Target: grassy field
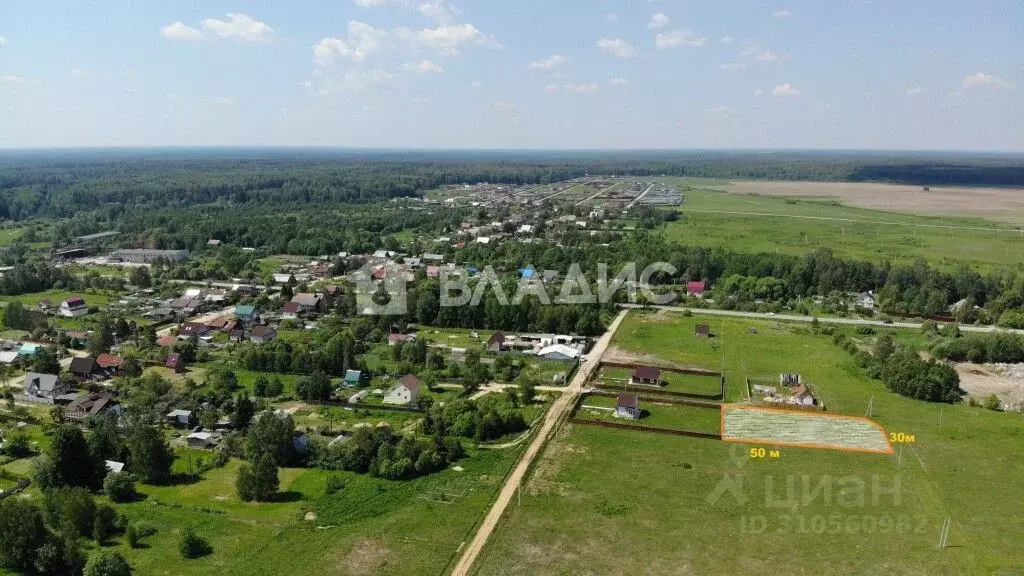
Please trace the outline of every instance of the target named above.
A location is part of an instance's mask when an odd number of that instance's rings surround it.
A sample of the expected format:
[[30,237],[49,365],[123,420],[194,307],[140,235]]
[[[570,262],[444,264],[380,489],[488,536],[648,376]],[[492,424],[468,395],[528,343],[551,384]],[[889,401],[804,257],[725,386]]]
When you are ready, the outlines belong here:
[[[716,408],[703,408],[663,403],[644,399],[640,399],[641,419],[634,421],[614,417],[615,398],[595,396],[586,396],[576,416],[577,418],[602,421],[607,421],[660,428],[717,434],[720,429],[720,411]],[[604,408],[602,409],[592,409],[588,407]]]
[[620,386],[627,386],[642,393],[650,393],[654,394],[660,391],[674,392],[691,394],[710,395],[718,394],[721,389],[720,376],[707,376],[696,374],[685,374],[663,371],[661,377],[663,384],[660,386],[630,385],[631,370],[622,368],[614,368],[602,367],[597,375],[596,380]]
[[[801,574],[1019,574],[1024,562],[1024,485],[1012,480],[1024,474],[1024,462],[1016,456],[1024,439],[1021,415],[961,406],[927,404],[888,393],[882,384],[864,377],[848,354],[808,328],[758,320],[711,319],[719,343],[679,346],[671,335],[689,330],[692,319],[634,314],[622,324],[613,345],[683,364],[720,365],[724,353],[727,382],[742,382],[743,376],[799,371],[826,400],[832,413],[863,415],[874,397],[873,418],[889,431],[915,435],[916,443],[898,446],[893,456],[779,446],[779,458],[748,458],[749,445],[570,425],[562,430],[541,459],[523,491],[522,505],[512,507],[477,564],[477,574]],[[941,524],[952,518],[948,549],[935,549]],[[839,496],[843,486],[863,485],[863,502]],[[718,491],[725,478],[743,483],[736,493]],[[822,492],[803,502],[822,483],[833,487],[827,503]],[[742,387],[730,386],[727,393],[734,401],[746,397]],[[872,487],[890,488],[899,483],[898,498]]]
[[[965,263],[984,269],[1020,263],[1019,255],[1024,249],[1024,236],[1019,232],[1000,232],[995,229],[1009,229],[1011,225],[972,218],[929,217],[848,207],[833,201],[807,198],[797,199],[729,193],[729,183],[711,184],[682,180],[685,198],[681,210],[684,216],[664,229],[666,237],[689,245],[720,246],[743,251],[781,252],[787,254],[803,254],[823,247],[832,249],[836,255],[874,261],[911,262],[918,258],[925,258],[936,265],[950,267]],[[661,179],[672,184],[673,178]]]

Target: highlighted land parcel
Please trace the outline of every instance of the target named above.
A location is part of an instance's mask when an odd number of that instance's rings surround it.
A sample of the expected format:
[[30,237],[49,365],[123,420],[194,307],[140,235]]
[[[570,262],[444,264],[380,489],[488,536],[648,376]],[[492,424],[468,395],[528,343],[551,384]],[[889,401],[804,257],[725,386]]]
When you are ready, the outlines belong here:
[[866,418],[859,417],[723,404],[721,411],[722,439],[726,441],[775,445],[782,445],[834,450],[892,454],[893,450],[884,429],[878,424]]

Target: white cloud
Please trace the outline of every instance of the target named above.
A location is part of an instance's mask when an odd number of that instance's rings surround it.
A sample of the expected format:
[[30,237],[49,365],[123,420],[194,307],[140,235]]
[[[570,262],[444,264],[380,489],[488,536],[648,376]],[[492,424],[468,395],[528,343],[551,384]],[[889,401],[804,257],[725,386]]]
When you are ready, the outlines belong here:
[[609,79],[608,84],[609,86],[616,87],[627,85],[630,82],[627,78],[616,77]]
[[705,112],[714,116],[728,116],[736,113],[737,111],[735,109],[725,106],[716,106],[711,108],[706,109]]
[[747,69],[747,64],[743,63],[727,63],[719,65],[719,69],[723,71],[741,71]]
[[302,84],[315,96],[320,97],[339,94],[359,92],[377,88],[385,87],[391,84],[397,76],[381,68],[367,70],[362,68],[354,68],[349,70],[340,78],[326,77],[316,82],[308,81]]
[[636,51],[636,47],[621,39],[615,39],[603,38],[597,41],[597,46],[602,53],[613,55],[620,58],[629,58],[635,55]]
[[720,39],[721,44],[730,44],[734,42],[733,38],[730,36],[725,36]]
[[554,93],[559,91],[560,89],[559,85],[553,84],[549,84],[544,87],[546,92],[550,93]]
[[424,59],[417,62],[409,62],[403,65],[402,69],[407,72],[423,75],[443,72],[443,67],[436,63],[428,59]]
[[618,23],[619,19],[617,15],[613,13],[607,13],[603,15],[605,21],[609,23]]
[[421,46],[435,51],[442,55],[451,56],[459,54],[463,48],[473,45],[501,48],[501,44],[491,35],[486,35],[471,24],[466,23],[455,25],[444,25],[413,32],[406,28],[398,28],[393,31],[398,39],[410,42],[413,46]]
[[272,28],[263,22],[254,19],[244,14],[236,13],[227,13],[228,20],[221,20],[209,18],[203,20],[202,25],[204,29],[220,37],[238,41],[255,42],[269,42],[275,36]]
[[659,33],[655,40],[657,48],[660,50],[683,46],[697,47],[702,46],[706,43],[706,38],[696,36],[692,30],[676,30],[669,33]]
[[535,61],[529,62],[529,68],[539,70],[550,70],[561,66],[569,62],[569,59],[562,55],[556,54],[547,58]]
[[387,5],[392,4],[400,4],[403,2],[392,0],[355,0],[355,3],[359,6],[363,8],[373,8]]
[[966,76],[962,81],[962,86],[965,88],[980,87],[995,90],[1012,90],[1016,87],[1012,82],[996,76],[982,72],[978,72],[974,74]]
[[233,106],[234,102],[230,98],[224,97],[219,97],[213,99],[206,103],[204,107],[209,108],[224,108]]
[[337,58],[343,58],[355,62],[361,62],[378,51],[388,43],[388,30],[380,29],[359,21],[351,21],[348,26],[348,39],[332,38],[323,38],[314,46],[314,56],[317,63],[325,66],[330,64]]
[[787,18],[791,15],[788,10],[782,9],[784,10],[779,10],[773,11],[772,15],[774,19],[783,19]]
[[478,89],[483,87],[483,82],[482,82],[478,80],[475,80],[470,82],[470,87],[476,89]]
[[514,102],[506,101],[496,101],[493,106],[496,110],[503,111],[510,111],[516,108],[516,104]]
[[764,94],[764,90],[760,88],[756,88],[755,90],[754,88],[753,94],[756,98],[756,96],[760,96]]
[[654,14],[651,19],[647,26],[650,29],[661,29],[666,27],[670,24],[671,20],[666,14],[658,12]]
[[426,17],[440,24],[451,24],[461,12],[443,0],[430,0],[419,5],[419,12]]
[[201,39],[204,35],[199,30],[186,25],[182,21],[178,21],[165,26],[160,29],[161,34],[164,38],[172,40],[180,40],[193,41]]
[[31,83],[27,78],[21,76],[11,75],[0,76],[0,83],[5,84],[17,85]]
[[573,93],[591,93],[600,91],[600,86],[597,84],[592,82],[590,83],[581,84],[573,83],[566,83],[564,87],[566,92]]
[[825,101],[819,101],[817,104],[817,109],[820,111],[827,111],[831,110],[832,107],[830,103]]
[[906,94],[911,97],[920,95],[924,93],[924,89],[921,87],[916,85],[906,89]]
[[777,97],[795,97],[800,95],[800,91],[790,84],[789,83],[785,83],[778,86],[773,90],[773,94]]
[[72,76],[81,78],[88,77],[89,73],[82,69],[76,68],[72,68],[71,71]]
[[744,42],[742,52],[743,56],[753,58],[754,60],[763,62],[774,61],[778,59],[778,57],[776,53],[770,50],[759,48],[749,41]]
[[0,36],[0,48],[6,47],[8,43],[7,38],[1,35]]

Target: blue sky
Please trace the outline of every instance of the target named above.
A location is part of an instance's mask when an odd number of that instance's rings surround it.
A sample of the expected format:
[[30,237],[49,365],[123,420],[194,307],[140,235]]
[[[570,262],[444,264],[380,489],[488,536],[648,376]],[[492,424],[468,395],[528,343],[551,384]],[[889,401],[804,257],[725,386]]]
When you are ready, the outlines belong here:
[[0,147],[252,145],[401,147],[574,148],[839,148],[1024,150],[1024,4],[1018,0],[660,0],[301,0],[160,0],[6,0],[0,3]]

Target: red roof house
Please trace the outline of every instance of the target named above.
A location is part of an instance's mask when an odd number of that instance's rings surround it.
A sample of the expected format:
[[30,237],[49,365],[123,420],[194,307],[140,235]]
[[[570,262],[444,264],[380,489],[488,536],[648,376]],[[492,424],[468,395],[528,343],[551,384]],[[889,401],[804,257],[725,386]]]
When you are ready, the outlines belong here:
[[706,283],[703,281],[691,281],[687,283],[687,293],[690,295],[701,297],[706,290]]

